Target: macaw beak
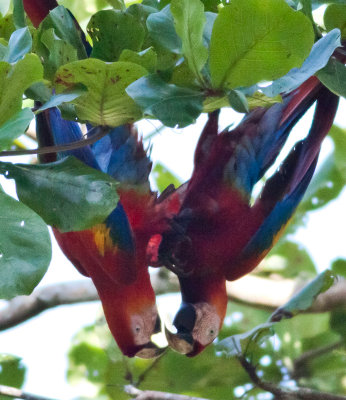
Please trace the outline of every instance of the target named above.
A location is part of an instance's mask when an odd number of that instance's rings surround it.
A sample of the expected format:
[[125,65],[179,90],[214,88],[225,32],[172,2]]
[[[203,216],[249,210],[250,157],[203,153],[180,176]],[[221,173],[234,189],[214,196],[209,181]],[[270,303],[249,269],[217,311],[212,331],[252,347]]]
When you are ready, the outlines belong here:
[[166,348],[166,347],[161,348],[151,341],[146,344],[142,346],[141,347],[134,355],[134,356],[145,359],[150,359],[159,357],[159,356],[165,352]]
[[[151,341],[148,342],[148,343],[140,347],[140,348],[134,355],[137,357],[145,359],[157,358],[159,356],[165,351],[167,347],[159,348],[156,344]],[[161,332],[161,320],[158,314],[155,323],[153,334],[157,334],[157,333]]]
[[191,333],[187,332],[183,333],[179,332],[175,334],[171,332],[165,327],[165,332],[168,343],[171,348],[177,352],[181,354],[187,355],[193,351],[194,347],[194,340]]

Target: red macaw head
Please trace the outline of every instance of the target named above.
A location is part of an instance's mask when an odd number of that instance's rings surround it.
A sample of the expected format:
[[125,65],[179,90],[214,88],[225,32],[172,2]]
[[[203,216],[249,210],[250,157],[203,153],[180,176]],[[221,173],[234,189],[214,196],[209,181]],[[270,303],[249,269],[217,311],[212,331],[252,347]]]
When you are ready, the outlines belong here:
[[225,279],[220,276],[218,277],[209,276],[206,280],[198,277],[179,278],[183,297],[182,304],[173,321],[175,327],[178,332],[172,333],[166,327],[166,336],[169,344],[172,349],[191,358],[203,351],[205,347],[212,343],[218,335],[223,323],[227,306],[227,296],[225,283]]

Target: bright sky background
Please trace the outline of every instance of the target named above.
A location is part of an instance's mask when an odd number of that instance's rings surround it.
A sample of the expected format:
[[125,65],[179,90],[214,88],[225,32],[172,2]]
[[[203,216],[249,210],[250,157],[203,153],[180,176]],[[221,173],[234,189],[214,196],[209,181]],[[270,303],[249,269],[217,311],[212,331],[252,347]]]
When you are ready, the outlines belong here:
[[[24,362],[28,367],[26,383],[24,389],[35,394],[58,399],[67,399],[85,394],[92,397],[92,392],[82,393],[82,388],[73,387],[66,383],[65,375],[67,366],[67,352],[70,346],[73,335],[78,332],[81,327],[93,323],[101,308],[97,302],[88,304],[60,307],[42,314],[19,326],[6,331],[0,334],[0,353],[8,353],[22,357]],[[306,228],[299,229],[296,238],[307,247],[318,268],[322,270],[329,266],[331,260],[340,257],[346,258],[345,238],[346,234],[346,215],[345,211],[346,197],[345,189],[338,200],[331,203],[319,211],[310,214]],[[191,174],[194,148],[206,119],[206,115],[202,115],[194,126],[185,129],[183,133],[170,129],[156,135],[152,141],[152,159],[160,162],[173,171],[183,180],[187,180]],[[82,279],[80,275],[63,255],[54,240],[53,243],[53,260],[49,269],[39,286],[55,282]],[[221,126],[225,126],[232,122],[238,122],[242,116],[231,111],[223,111],[221,118]],[[343,100],[336,119],[338,125],[346,127],[345,117],[346,113],[346,102]],[[8,193],[14,194],[14,186],[11,181],[7,181],[1,177],[0,183]],[[140,130],[145,134],[153,130],[153,122],[149,121],[141,124]],[[322,160],[331,148],[331,143],[326,140],[321,157]],[[306,131],[309,117],[300,122],[297,130]],[[18,157],[12,161],[20,162],[28,162],[24,157]]]

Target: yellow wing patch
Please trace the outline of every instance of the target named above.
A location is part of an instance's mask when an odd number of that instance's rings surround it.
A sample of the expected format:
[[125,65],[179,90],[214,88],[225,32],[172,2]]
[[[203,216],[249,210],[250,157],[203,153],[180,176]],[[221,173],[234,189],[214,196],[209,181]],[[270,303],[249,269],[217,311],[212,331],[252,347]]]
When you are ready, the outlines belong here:
[[106,227],[106,225],[102,224],[101,224],[94,226],[91,230],[94,237],[94,241],[99,252],[102,256],[104,256],[106,251],[114,249],[114,243],[111,238],[110,235],[110,228]]

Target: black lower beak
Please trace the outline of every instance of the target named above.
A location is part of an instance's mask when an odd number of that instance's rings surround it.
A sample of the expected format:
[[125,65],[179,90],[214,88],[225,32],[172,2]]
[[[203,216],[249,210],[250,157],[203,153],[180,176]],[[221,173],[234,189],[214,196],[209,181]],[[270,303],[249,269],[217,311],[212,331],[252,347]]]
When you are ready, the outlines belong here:
[[174,334],[171,332],[166,328],[165,329],[166,337],[170,347],[177,352],[181,354],[188,354],[192,352],[194,348],[194,340],[191,334],[192,333],[187,332]]

